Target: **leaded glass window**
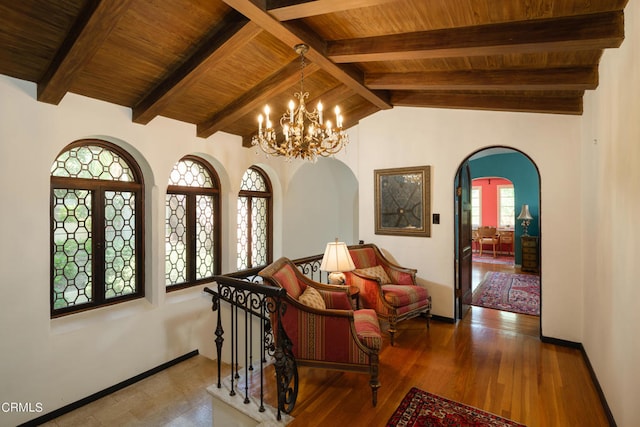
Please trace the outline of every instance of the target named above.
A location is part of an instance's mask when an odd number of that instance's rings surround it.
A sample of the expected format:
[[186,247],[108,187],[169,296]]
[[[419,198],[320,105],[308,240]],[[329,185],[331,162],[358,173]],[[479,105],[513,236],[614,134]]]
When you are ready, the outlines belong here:
[[237,255],[237,269],[242,270],[259,266],[266,265],[272,261],[272,244],[271,240],[272,220],[271,206],[272,198],[271,185],[265,173],[259,168],[254,166],[248,169],[242,177],[241,188],[237,203]]
[[220,273],[219,227],[219,181],[214,169],[209,163],[195,156],[187,156],[176,163],[170,175],[166,198],[165,249],[166,253],[165,264],[165,283],[169,290],[193,285],[203,282]]
[[51,168],[51,315],[54,317],[144,296],[143,277],[143,185],[141,172],[135,160],[117,146],[100,140],[82,140],[69,145],[55,160]]

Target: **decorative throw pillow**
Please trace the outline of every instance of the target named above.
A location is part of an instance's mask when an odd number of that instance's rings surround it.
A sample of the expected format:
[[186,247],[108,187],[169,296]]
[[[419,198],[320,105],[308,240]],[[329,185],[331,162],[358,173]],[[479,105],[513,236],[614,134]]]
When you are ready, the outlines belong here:
[[310,307],[323,310],[326,309],[326,305],[319,291],[311,286],[307,286],[304,292],[299,296],[298,301],[303,304]]
[[356,273],[360,273],[380,279],[381,283],[384,284],[392,283],[389,277],[384,269],[381,265],[377,265],[377,266],[359,269],[354,270]]

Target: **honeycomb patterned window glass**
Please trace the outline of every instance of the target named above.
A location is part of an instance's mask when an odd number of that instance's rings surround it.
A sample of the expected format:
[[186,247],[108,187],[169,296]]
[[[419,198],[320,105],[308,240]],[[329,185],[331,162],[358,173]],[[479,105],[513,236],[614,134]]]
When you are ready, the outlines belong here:
[[83,140],[70,144],[56,159],[51,166],[51,316],[55,317],[144,296],[142,262],[142,214],[143,188],[140,170],[135,160],[117,146],[100,140]]
[[104,253],[105,263],[105,298],[110,299],[135,293],[135,255],[136,251],[135,238],[135,218],[133,214],[135,210],[135,194],[128,192],[106,191],[105,196],[105,249]]
[[183,283],[187,281],[187,255],[186,250],[187,246],[186,202],[186,195],[176,194],[168,194],[166,204],[166,238],[165,242],[166,258],[166,283],[169,284]]
[[272,259],[272,252],[270,234],[272,220],[271,207],[272,196],[270,183],[265,173],[260,169],[254,166],[246,171],[243,176],[237,204],[237,269],[242,270],[268,264]]
[[214,253],[214,226],[215,222],[214,207],[214,198],[210,196],[196,196],[196,278],[201,279],[213,276],[215,272]]
[[134,174],[125,160],[115,152],[106,147],[98,145],[87,145],[74,147],[63,153],[56,159],[51,168],[51,175],[58,177],[80,178],[132,182],[135,180]]
[[252,253],[252,265],[267,265],[267,199],[263,198],[254,198],[251,213],[251,220],[252,228],[251,232],[252,240],[251,255]]
[[194,156],[187,156],[175,164],[170,174],[165,207],[166,212],[165,235],[165,284],[169,290],[177,289],[194,285],[206,280],[219,273],[219,211],[219,181],[214,169],[204,160]]
[[92,193],[87,190],[61,189],[54,189],[53,194],[53,289],[53,306],[55,310],[93,301],[92,287],[93,283],[91,266],[92,252],[92,217],[91,213]]
[[237,269],[240,270],[248,269],[250,265],[249,260],[249,225],[248,227],[249,219],[249,198],[247,197],[239,196],[237,204],[237,249]]

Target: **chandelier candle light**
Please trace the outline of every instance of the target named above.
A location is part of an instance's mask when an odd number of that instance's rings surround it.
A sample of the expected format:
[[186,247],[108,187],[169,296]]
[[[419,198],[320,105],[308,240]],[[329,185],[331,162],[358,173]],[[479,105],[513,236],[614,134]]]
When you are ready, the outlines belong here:
[[298,44],[293,48],[301,57],[301,69],[300,92],[293,94],[298,100],[297,107],[293,100],[289,101],[288,109],[280,119],[282,135],[278,135],[273,126],[270,116],[271,110],[267,104],[264,109],[264,117],[261,113],[258,117],[258,134],[252,138],[252,145],[257,146],[268,155],[281,156],[290,160],[297,158],[314,161],[320,156],[327,157],[336,154],[349,142],[347,133],[343,131],[343,117],[338,106],[334,108],[335,118],[335,128],[330,120],[324,120],[322,103],[318,102],[316,109],[312,111],[306,110],[305,99],[309,98],[309,93],[304,91],[304,70],[305,64],[304,55],[308,50],[308,45]]

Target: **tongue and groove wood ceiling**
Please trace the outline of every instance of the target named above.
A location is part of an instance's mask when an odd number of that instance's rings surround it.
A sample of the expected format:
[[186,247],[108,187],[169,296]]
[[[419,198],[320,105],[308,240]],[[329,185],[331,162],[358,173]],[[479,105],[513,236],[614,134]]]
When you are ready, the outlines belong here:
[[197,125],[197,135],[205,138],[220,130],[242,136],[246,146],[257,129],[256,117],[267,102],[278,118],[300,86],[300,61],[292,46],[302,42],[308,45],[304,82],[312,106],[321,98],[325,106],[341,105],[347,128],[375,112],[397,106],[430,107],[581,115],[584,92],[598,86],[598,65],[604,49],[619,47],[624,38],[624,8],[628,0],[143,0],[0,0],[0,74],[37,83],[37,100],[57,105],[70,92],[131,108],[133,122],[146,124],[158,115]]

